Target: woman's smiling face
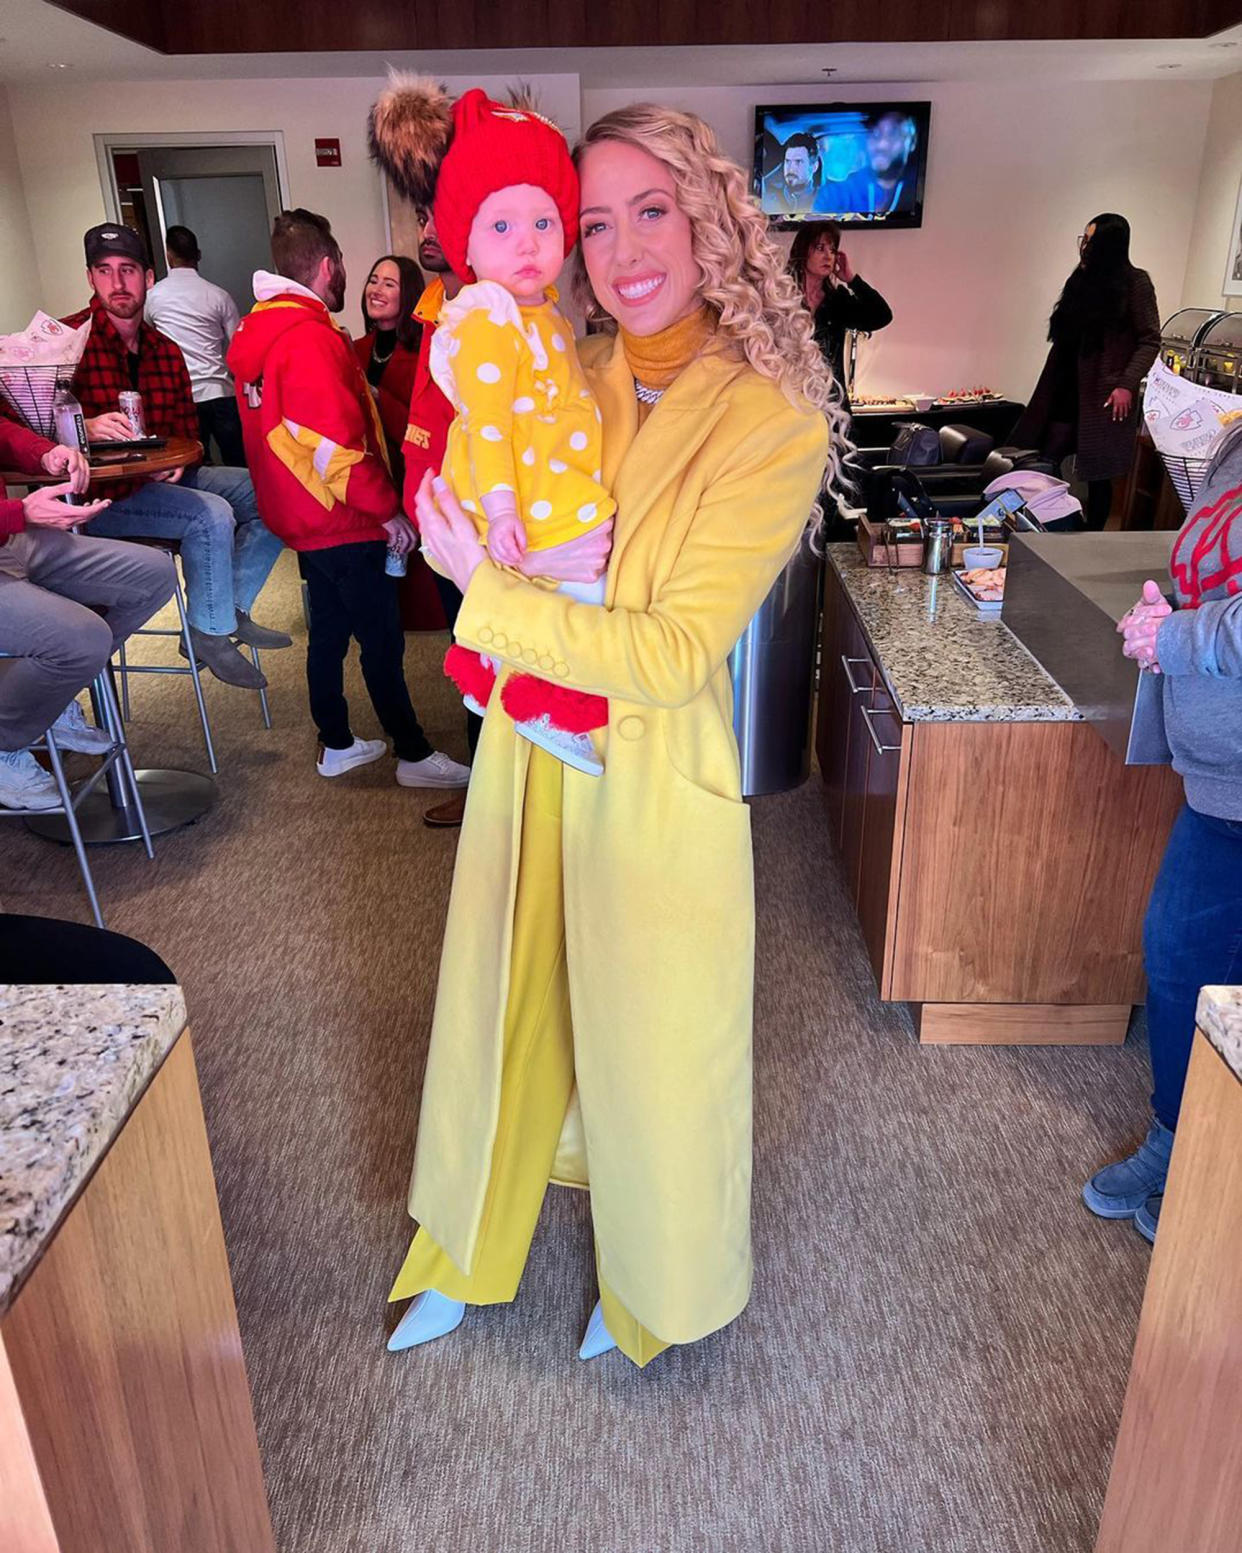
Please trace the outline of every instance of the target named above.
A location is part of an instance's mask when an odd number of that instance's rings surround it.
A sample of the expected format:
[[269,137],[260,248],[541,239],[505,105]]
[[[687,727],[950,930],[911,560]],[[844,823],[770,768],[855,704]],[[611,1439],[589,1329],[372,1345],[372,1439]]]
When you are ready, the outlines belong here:
[[620,141],[602,141],[589,147],[580,158],[582,253],[591,286],[601,306],[634,336],[651,336],[694,312],[700,304],[701,276],[693,255],[691,222],[676,204],[674,175],[666,165],[642,149]]

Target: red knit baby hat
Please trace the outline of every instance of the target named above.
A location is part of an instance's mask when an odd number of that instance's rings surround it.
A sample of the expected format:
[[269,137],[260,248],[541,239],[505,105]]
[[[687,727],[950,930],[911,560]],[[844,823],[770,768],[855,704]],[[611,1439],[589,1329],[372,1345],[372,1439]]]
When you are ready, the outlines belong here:
[[564,227],[565,256],[572,251],[578,236],[579,183],[564,135],[554,125],[525,107],[510,107],[490,100],[482,89],[474,88],[454,103],[454,136],[438,172],[433,210],[437,234],[443,251],[454,272],[470,283],[476,279],[466,259],[470,230],[480,205],[489,195],[522,183],[544,189],[555,201]]

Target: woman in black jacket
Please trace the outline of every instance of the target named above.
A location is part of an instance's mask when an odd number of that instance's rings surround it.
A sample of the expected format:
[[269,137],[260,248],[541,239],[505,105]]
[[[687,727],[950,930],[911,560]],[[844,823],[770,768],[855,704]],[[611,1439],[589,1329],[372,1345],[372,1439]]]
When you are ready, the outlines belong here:
[[1130,226],[1123,216],[1106,212],[1089,223],[1079,241],[1081,260],[1066,282],[1049,321],[1050,350],[1030,404],[1011,437],[1018,446],[1037,447],[1056,460],[1076,452],[1077,476],[1088,485],[1087,528],[1103,529],[1110,512],[1113,480],[1130,472],[1140,420],[1139,384],[1159,353],[1160,320],[1150,276],[1129,261]]
[[872,333],[891,324],[893,313],[884,298],[855,272],[840,245],[841,228],[833,221],[803,223],[794,237],[789,260],[790,270],[814,319],[815,339],[840,386],[845,408],[849,409],[844,367],[845,337],[850,330]]

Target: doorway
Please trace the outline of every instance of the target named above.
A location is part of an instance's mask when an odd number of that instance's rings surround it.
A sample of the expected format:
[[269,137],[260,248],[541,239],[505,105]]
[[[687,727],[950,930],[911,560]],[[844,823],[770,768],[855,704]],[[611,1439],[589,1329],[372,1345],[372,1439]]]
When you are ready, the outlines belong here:
[[136,229],[146,242],[158,279],[168,273],[163,242],[169,226],[183,225],[194,231],[202,254],[200,273],[229,292],[243,315],[253,303],[251,280],[254,270],[270,268],[270,233],[273,220],[284,206],[283,147],[275,137],[219,144],[207,135],[192,145],[171,137],[128,138],[96,136],[105,194],[110,216]]

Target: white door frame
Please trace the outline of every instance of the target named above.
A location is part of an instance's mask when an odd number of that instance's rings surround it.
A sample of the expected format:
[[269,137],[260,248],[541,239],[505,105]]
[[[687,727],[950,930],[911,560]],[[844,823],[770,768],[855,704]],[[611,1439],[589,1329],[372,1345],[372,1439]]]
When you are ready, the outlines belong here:
[[274,152],[280,197],[285,209],[290,205],[289,181],[283,131],[233,131],[98,133],[93,136],[107,220],[117,223],[121,220],[119,202],[112,159],[112,151],[156,147],[270,146]]

